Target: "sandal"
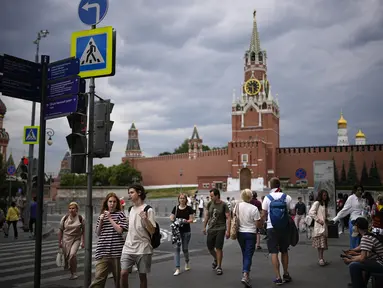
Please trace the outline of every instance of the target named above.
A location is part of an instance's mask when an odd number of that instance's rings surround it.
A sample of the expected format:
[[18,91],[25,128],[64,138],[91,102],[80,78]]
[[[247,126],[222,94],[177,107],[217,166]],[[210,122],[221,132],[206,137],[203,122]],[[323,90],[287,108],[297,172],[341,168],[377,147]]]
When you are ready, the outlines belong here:
[[216,274],[218,275],[222,275],[223,273],[222,268],[218,267],[216,270]]

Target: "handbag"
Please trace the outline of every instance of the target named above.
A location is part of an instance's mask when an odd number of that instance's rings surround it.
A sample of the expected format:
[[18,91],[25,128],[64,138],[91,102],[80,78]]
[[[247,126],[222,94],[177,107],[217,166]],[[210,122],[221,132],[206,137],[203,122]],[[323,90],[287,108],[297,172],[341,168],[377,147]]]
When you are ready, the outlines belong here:
[[56,263],[57,267],[64,267],[65,265],[65,259],[62,249],[60,248],[57,254],[56,259]]
[[239,211],[239,204],[238,202],[234,208],[233,215],[233,216],[231,220],[230,237],[232,240],[236,240],[237,239],[237,235],[239,227],[239,217],[238,219]]

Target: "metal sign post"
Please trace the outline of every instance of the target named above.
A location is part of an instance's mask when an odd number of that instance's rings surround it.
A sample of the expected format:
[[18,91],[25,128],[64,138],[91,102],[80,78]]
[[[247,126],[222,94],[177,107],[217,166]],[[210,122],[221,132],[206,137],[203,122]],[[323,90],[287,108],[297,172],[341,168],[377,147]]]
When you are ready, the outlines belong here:
[[42,243],[43,209],[44,193],[45,167],[45,151],[46,121],[45,119],[46,101],[47,74],[49,61],[49,56],[43,54],[41,57],[42,72],[41,89],[41,96],[40,119],[40,132],[39,155],[38,162],[37,203],[37,213],[35,235],[36,235],[35,248],[34,288],[40,288],[41,278],[41,263]]

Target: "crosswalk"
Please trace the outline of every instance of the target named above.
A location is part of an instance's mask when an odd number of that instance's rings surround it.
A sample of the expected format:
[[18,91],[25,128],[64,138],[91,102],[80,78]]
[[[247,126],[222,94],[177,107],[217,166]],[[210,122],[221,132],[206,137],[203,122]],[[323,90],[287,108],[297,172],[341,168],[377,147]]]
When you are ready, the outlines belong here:
[[[34,271],[34,265],[35,261],[34,257],[35,249],[35,241],[16,241],[12,243],[0,243],[0,287],[13,287],[26,288],[33,287]],[[41,283],[43,285],[68,279],[70,275],[68,271],[64,271],[63,268],[56,266],[56,258],[58,250],[58,242],[55,238],[54,240],[44,240],[42,244]],[[84,249],[80,249],[77,254],[78,268],[78,276],[83,276],[84,260]],[[164,258],[169,256],[170,252],[154,250],[153,260]],[[161,241],[165,242],[170,240],[170,236],[169,231],[161,229],[162,238]],[[92,246],[92,254],[94,255],[97,243],[97,239],[94,239]],[[92,273],[95,273],[95,261],[93,258],[92,263]]]

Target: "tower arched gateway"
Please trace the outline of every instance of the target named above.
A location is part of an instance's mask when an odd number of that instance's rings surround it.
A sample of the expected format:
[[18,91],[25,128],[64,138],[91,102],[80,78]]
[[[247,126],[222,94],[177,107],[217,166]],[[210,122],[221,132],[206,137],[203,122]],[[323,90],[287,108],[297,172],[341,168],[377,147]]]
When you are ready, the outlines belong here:
[[249,168],[242,168],[240,172],[240,190],[247,189],[251,189],[251,172]]

